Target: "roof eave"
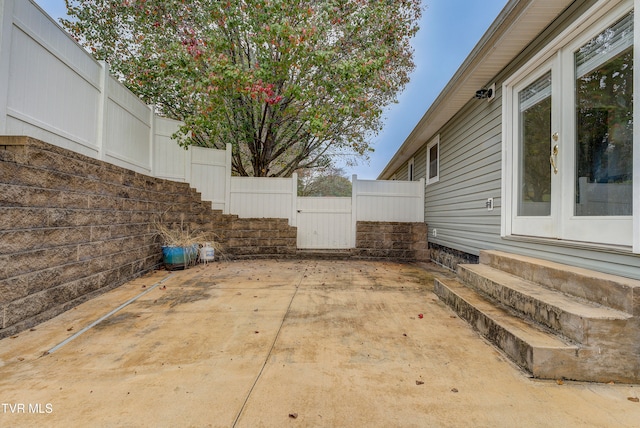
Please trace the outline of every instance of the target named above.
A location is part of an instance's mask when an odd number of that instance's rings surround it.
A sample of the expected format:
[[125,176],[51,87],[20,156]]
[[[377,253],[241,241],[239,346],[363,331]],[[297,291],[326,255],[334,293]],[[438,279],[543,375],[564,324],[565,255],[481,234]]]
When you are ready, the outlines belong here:
[[388,179],[399,167],[405,163],[447,123],[460,109],[474,97],[477,90],[489,85],[491,80],[519,54],[575,0],[510,0],[440,94],[432,104],[380,174],[378,179]]

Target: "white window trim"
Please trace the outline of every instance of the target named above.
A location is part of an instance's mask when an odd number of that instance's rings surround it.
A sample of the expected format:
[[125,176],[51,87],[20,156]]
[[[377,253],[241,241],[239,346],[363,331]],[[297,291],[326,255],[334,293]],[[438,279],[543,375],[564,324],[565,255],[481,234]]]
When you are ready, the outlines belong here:
[[[429,142],[427,146],[426,161],[426,185],[437,183],[439,181],[440,165],[440,151],[439,146],[440,140],[440,136],[439,134]],[[436,177],[430,178],[430,163],[431,165],[430,158],[430,151],[433,146],[437,146],[437,153],[438,151],[436,170],[437,168],[437,172]]]
[[[640,99],[640,0],[600,0],[587,12],[544,47],[531,59],[527,63],[506,79],[502,86],[502,118],[509,117],[514,108],[512,100],[514,86],[548,62],[558,56],[560,51],[573,43],[579,37],[587,32],[597,32],[596,28],[607,27],[602,21],[603,17],[613,14],[622,15],[621,10],[627,10],[631,7],[635,10],[634,53],[634,99]],[[511,222],[512,216],[511,197],[513,189],[511,134],[513,130],[511,120],[502,120],[502,178],[501,200],[505,202],[501,206],[501,237],[511,236],[512,226]],[[640,253],[640,198],[634,198],[633,217],[633,253]],[[634,150],[633,195],[640,194],[640,154],[638,150]],[[634,141],[640,139],[640,103],[634,109]]]
[[410,181],[414,181],[415,175],[415,164],[413,156],[409,161],[407,167],[407,180]]

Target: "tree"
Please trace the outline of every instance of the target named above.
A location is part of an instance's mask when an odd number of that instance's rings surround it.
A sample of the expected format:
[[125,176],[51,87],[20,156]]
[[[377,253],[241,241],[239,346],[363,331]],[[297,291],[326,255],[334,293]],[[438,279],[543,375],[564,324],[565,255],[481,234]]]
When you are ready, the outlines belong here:
[[345,174],[341,168],[331,167],[321,168],[302,170],[298,172],[298,196],[324,196],[347,197],[352,196],[352,183],[344,176]]
[[63,26],[100,59],[108,61],[113,73],[146,102],[154,105],[159,113],[185,122],[178,136],[180,144],[222,148],[229,142],[233,145],[232,165],[236,174],[260,176],[289,176],[298,169],[329,165],[335,156],[367,157],[372,149],[366,141],[380,130],[382,112],[385,106],[397,101],[396,94],[403,89],[414,66],[410,40],[416,32],[421,11],[420,0],[238,0],[232,1],[186,0],[66,0],[69,20],[62,20]]

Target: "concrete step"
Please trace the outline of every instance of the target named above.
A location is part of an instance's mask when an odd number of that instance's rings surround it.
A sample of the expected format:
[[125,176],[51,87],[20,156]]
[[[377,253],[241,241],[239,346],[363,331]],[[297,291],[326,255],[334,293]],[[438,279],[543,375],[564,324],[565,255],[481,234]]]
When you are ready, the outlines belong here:
[[460,281],[504,305],[520,313],[523,317],[528,318],[560,334],[584,345],[598,343],[610,336],[613,332],[623,330],[627,322],[632,319],[632,315],[625,312],[571,296],[484,264],[458,265],[458,276]]
[[460,316],[472,325],[476,330],[500,349],[518,365],[531,373],[534,377],[550,379],[570,378],[575,366],[579,364],[579,346],[559,338],[553,334],[531,323],[517,317],[504,308],[495,304],[479,293],[454,279],[436,279],[434,289],[435,293]]
[[480,264],[486,265],[547,287],[552,288],[570,295],[629,313],[634,315],[634,293],[640,292],[640,281],[562,264],[526,256],[496,251],[489,251],[485,250],[480,252]]

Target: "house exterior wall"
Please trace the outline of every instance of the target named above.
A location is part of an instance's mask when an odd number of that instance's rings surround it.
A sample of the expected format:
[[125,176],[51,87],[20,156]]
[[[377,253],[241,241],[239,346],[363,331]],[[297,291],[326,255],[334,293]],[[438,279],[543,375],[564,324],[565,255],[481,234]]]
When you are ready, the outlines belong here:
[[[453,269],[458,262],[472,262],[482,249],[495,249],[517,253],[614,274],[640,279],[640,257],[628,251],[553,240],[501,237],[502,141],[502,83],[593,5],[595,0],[574,3],[513,61],[486,85],[496,83],[496,95],[492,101],[472,99],[438,132],[440,136],[440,161],[439,182],[427,185],[425,192],[425,221],[428,225],[428,237],[433,259]],[[415,154],[415,179],[425,177],[425,152],[431,136]],[[395,172],[398,179],[406,175],[406,164]],[[487,198],[493,198],[493,210],[489,211],[486,206]]]

